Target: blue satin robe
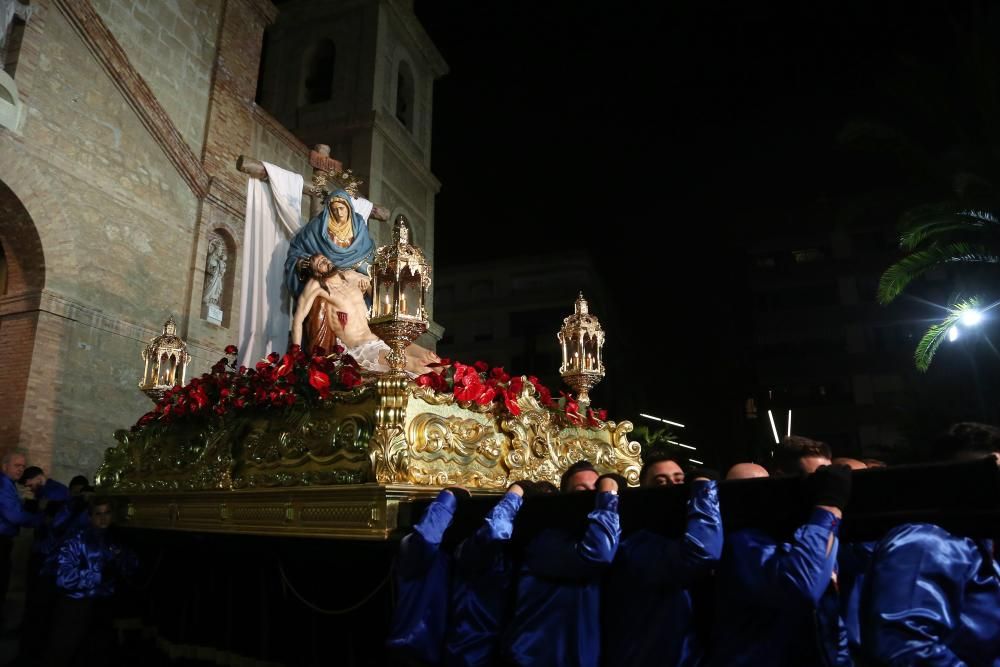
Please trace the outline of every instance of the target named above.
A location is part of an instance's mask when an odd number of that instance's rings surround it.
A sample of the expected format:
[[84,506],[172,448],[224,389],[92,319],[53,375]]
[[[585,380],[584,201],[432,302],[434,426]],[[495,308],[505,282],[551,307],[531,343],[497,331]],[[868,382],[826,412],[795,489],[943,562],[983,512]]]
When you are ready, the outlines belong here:
[[409,535],[402,540],[395,568],[398,597],[386,643],[388,648],[416,660],[434,664],[440,661],[448,617],[449,578],[451,567],[450,558],[440,547],[443,536],[452,521],[457,502],[455,496],[447,491],[441,491]]
[[[779,543],[761,531],[751,529],[739,531],[727,536],[719,572],[719,597],[715,630],[709,664],[724,667],[740,666],[757,667],[762,665],[814,667],[818,665],[851,665],[843,623],[839,617],[839,602],[832,581],[838,550],[837,534],[840,521],[831,513],[816,507],[807,523],[795,531],[791,542]],[[826,549],[832,535],[833,541],[829,554]]]
[[518,582],[514,616],[503,641],[505,657],[508,663],[520,666],[577,667],[595,667],[599,664],[600,646],[600,584],[602,576],[614,558],[620,537],[618,495],[598,492],[595,509],[588,516],[588,524],[582,539],[557,529],[544,530],[526,548]]
[[907,524],[891,530],[876,547],[865,593],[866,602],[862,624],[862,645],[867,655],[885,665],[961,666],[1000,667],[1000,568],[992,554],[992,544],[986,540],[979,541],[957,536],[931,524]]
[[40,513],[33,513],[25,511],[13,481],[5,475],[0,474],[0,536],[12,537],[17,535],[21,526],[39,526],[45,517]]
[[861,655],[860,624],[860,613],[862,592],[866,581],[868,571],[877,542],[841,543],[838,555],[838,583],[840,602],[840,613],[845,626],[850,654],[857,660]]
[[715,481],[699,481],[692,484],[686,531],[683,537],[673,539],[643,529],[623,539],[604,586],[602,625],[604,636],[602,663],[607,666],[684,666],[701,664],[704,651],[696,635],[689,587],[698,579],[708,575],[720,559],[723,545],[723,530]]
[[137,562],[133,553],[109,540],[108,531],[88,526],[65,541],[56,555],[56,584],[67,597],[75,599],[100,599],[112,596],[121,580],[130,576],[136,570]]
[[509,492],[488,513],[483,526],[460,544],[455,553],[451,593],[451,620],[445,644],[445,664],[449,667],[486,667],[496,663],[501,631],[510,618],[514,567],[508,548],[516,515],[522,504],[522,497]]

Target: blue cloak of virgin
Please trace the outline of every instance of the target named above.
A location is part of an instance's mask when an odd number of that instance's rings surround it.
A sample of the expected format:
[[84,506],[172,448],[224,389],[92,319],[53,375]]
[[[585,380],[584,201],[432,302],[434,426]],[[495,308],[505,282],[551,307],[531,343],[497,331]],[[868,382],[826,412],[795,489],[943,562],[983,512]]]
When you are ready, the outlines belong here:
[[[300,279],[296,266],[299,260],[320,253],[327,257],[339,270],[354,270],[367,274],[374,255],[374,244],[363,216],[355,211],[351,196],[343,190],[335,190],[325,200],[321,212],[300,229],[290,240],[285,265],[286,284],[293,300],[298,298],[304,287],[304,282]],[[332,240],[328,232],[329,202],[332,198],[341,198],[347,202],[353,223],[353,239],[348,247],[340,247]]]

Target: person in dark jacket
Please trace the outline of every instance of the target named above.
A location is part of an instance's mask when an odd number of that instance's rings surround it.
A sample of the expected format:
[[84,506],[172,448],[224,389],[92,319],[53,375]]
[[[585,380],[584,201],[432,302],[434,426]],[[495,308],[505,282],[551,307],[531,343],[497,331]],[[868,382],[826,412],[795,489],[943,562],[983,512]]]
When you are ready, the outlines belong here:
[[0,515],[0,630],[3,630],[3,610],[5,606],[11,571],[11,558],[13,542],[21,527],[33,527],[41,524],[43,518],[41,514],[29,512],[25,510],[15,484],[25,472],[26,462],[24,455],[16,452],[7,452],[0,461]]
[[137,568],[136,556],[127,548],[118,543],[111,533],[113,510],[110,499],[98,497],[93,500],[89,509],[90,524],[64,542],[54,557],[55,578],[59,597],[54,606],[50,637],[43,653],[42,665],[56,667],[77,663],[88,664],[114,664],[111,655],[113,647],[112,608],[113,599],[120,586],[131,577]]

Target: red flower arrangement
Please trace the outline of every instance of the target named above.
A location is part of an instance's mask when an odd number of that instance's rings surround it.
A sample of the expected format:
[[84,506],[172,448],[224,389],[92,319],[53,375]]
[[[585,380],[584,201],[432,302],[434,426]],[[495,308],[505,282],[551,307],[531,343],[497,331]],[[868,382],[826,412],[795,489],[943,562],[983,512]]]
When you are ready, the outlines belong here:
[[[443,358],[436,366],[441,368],[440,372],[429,372],[416,378],[417,384],[441,393],[452,393],[456,400],[485,406],[495,404],[515,416],[521,413],[517,398],[524,386],[524,379],[519,375],[510,376],[502,367],[490,367],[486,362],[476,361],[471,366]],[[551,390],[545,386],[534,376],[527,376],[526,380],[534,386],[541,405],[561,413],[573,424],[600,427],[607,418],[607,410],[587,409],[585,415],[581,413],[578,401],[568,394],[560,390],[560,398],[554,400]]]
[[314,348],[311,355],[307,355],[298,345],[293,345],[284,356],[274,352],[251,368],[236,365],[237,347],[229,344],[225,349],[226,355],[211,368],[211,372],[193,379],[185,386],[175,386],[168,390],[152,411],[143,415],[133,427],[133,432],[153,424],[167,424],[191,417],[216,415],[222,417],[230,413],[253,409],[286,408],[297,404],[316,405],[328,398],[333,390],[349,390],[360,385],[362,380],[360,369],[356,361],[337,345],[329,355],[321,348]]

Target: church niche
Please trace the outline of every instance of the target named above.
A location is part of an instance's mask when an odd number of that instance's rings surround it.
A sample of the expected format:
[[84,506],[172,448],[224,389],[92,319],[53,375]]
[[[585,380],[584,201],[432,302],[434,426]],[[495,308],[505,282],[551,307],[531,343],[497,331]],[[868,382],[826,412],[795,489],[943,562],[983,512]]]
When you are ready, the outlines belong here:
[[236,246],[230,235],[224,229],[217,229],[209,234],[204,268],[205,272],[202,299],[202,318],[215,325],[228,329],[230,321],[235,280],[234,276],[236,268]]

